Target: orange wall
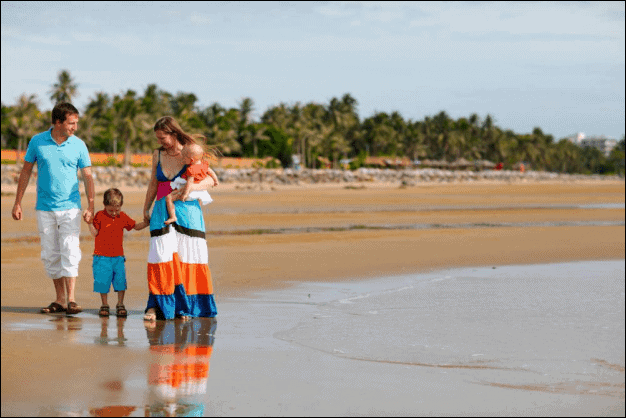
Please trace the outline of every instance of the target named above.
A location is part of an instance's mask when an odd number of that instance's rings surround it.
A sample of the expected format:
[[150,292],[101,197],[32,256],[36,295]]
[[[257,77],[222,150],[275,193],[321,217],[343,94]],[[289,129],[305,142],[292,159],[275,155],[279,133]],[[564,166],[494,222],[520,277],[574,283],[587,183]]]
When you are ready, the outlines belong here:
[[[134,164],[142,164],[150,166],[152,161],[152,154],[136,154],[132,156],[131,163]],[[113,157],[113,153],[90,153],[90,156],[92,163],[105,163],[108,159]],[[4,160],[15,161],[17,156],[17,150],[1,150],[1,159]],[[119,163],[123,163],[123,154],[116,154],[116,159]],[[21,152],[22,158],[25,154],[25,150]]]
[[[269,157],[261,159],[243,158],[234,158],[222,157],[216,161],[211,159],[209,164],[213,167],[234,168],[250,168],[255,166],[255,161],[262,164],[264,166],[271,158]],[[147,166],[151,166],[152,162],[152,154],[134,154],[131,160],[131,164],[139,164]],[[109,159],[113,157],[113,153],[90,153],[91,162],[96,164],[100,163],[104,163]],[[16,161],[17,154],[17,150],[1,150],[1,160]],[[123,154],[117,153],[116,160],[121,164],[123,161]],[[25,151],[20,152],[23,158]]]

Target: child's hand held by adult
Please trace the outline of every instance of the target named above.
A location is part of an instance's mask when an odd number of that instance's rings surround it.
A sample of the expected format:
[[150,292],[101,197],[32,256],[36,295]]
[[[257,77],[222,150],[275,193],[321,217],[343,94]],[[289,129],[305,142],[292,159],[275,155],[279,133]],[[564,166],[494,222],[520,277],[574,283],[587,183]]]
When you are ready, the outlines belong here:
[[12,216],[14,220],[22,220],[22,212],[21,205],[16,203],[13,208],[12,212]]
[[93,211],[92,209],[88,209],[83,212],[83,219],[87,224],[91,224],[93,220]]

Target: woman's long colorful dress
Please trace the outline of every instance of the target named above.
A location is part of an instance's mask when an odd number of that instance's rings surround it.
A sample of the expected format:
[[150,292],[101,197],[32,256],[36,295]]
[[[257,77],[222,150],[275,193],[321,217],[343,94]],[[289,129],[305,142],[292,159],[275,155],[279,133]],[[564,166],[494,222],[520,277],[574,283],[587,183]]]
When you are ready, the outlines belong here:
[[172,179],[168,179],[162,172],[159,152],[159,160],[156,173],[159,189],[150,220],[150,245],[147,270],[149,297],[146,309],[155,308],[159,319],[171,319],[177,316],[204,317],[215,317],[217,313],[208,261],[208,249],[206,240],[204,219],[201,207],[197,201],[174,201],[177,221],[167,226],[163,222],[169,218],[163,193],[169,186],[169,182],[184,174],[186,166]]

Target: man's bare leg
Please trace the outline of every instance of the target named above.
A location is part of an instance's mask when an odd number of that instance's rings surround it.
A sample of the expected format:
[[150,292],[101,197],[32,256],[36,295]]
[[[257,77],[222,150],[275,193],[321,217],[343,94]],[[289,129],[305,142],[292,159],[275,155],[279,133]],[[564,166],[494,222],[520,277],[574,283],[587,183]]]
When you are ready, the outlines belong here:
[[59,278],[57,279],[53,279],[56,294],[56,298],[55,302],[61,305],[62,306],[64,306],[66,302],[65,282],[65,278]]
[[75,302],[75,289],[76,277],[63,277],[67,293],[68,303],[71,302]]
[[65,285],[67,292],[68,302],[67,313],[71,315],[72,314],[76,314],[82,312],[82,308],[75,302],[75,287],[76,277],[64,277],[65,281]]

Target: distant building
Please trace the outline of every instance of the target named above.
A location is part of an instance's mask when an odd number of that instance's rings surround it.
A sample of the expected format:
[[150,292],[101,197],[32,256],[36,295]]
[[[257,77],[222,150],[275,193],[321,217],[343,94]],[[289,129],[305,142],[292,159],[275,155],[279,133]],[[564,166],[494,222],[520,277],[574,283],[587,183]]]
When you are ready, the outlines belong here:
[[581,141],[580,146],[585,147],[590,147],[595,148],[602,152],[607,158],[613,149],[617,146],[617,140],[608,138],[602,136],[600,137],[592,137],[586,138]]
[[609,156],[611,152],[617,145],[617,139],[606,138],[605,136],[594,136],[586,137],[584,133],[581,132],[571,136],[566,139],[580,146],[585,148],[589,147],[598,149],[600,151],[607,157]]
[[567,138],[569,141],[574,143],[575,144],[580,145],[581,141],[585,139],[585,134],[581,132],[579,132],[579,133],[571,135],[568,137]]

